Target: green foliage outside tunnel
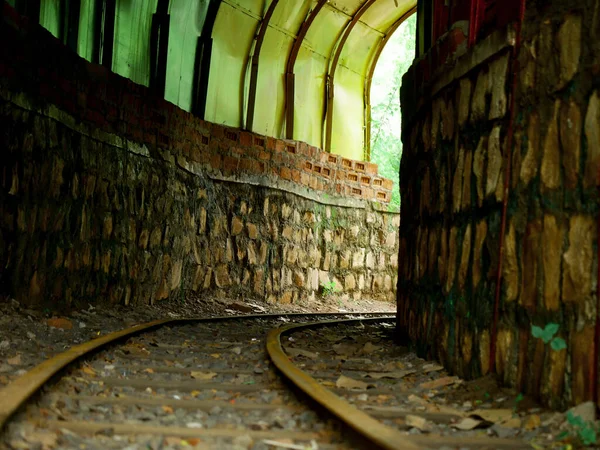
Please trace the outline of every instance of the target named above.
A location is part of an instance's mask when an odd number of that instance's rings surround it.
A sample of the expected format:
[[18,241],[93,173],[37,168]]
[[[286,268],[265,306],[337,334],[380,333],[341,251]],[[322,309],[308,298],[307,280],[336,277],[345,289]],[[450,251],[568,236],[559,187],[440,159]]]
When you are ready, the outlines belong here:
[[372,83],[371,94],[371,161],[379,165],[379,174],[394,181],[394,188],[390,207],[396,209],[400,208],[399,181],[399,173],[400,159],[402,150],[401,135],[400,89],[402,76],[408,69],[412,63],[415,55],[416,29],[416,15],[412,14],[398,29],[390,39],[383,51],[376,67]]

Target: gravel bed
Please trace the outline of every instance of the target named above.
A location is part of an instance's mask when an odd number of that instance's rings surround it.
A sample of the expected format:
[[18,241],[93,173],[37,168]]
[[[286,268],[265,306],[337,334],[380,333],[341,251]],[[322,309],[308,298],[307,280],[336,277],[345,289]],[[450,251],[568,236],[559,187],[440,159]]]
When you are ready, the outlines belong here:
[[304,312],[366,312],[387,310],[393,312],[395,305],[389,303],[364,300],[350,303],[346,302],[341,303],[333,297],[320,299],[310,304],[275,305],[257,301],[209,298],[188,291],[184,302],[165,302],[152,305],[131,305],[126,307],[118,305],[93,305],[81,302],[68,311],[53,311],[47,308],[41,309],[32,309],[20,304],[16,300],[0,297],[0,388],[48,358],[73,346],[112,332],[157,319],[196,317],[212,317],[222,315]]
[[[69,370],[33,404],[28,405],[9,425],[3,442],[10,449],[132,448],[157,449],[201,448],[259,450],[299,446],[318,449],[353,448],[352,444],[344,441],[339,432],[339,425],[327,417],[321,417],[303,403],[282,383],[269,362],[264,347],[264,339],[268,330],[290,320],[250,320],[168,326],[130,338],[119,345],[109,347]],[[85,431],[73,428],[74,424],[85,424]],[[304,316],[295,320],[306,321],[308,317]]]
[[[578,431],[571,426],[565,414],[543,408],[533,400],[512,389],[501,387],[492,376],[466,381],[447,373],[439,363],[420,358],[406,346],[398,345],[394,337],[393,323],[371,324],[365,322],[352,326],[337,325],[297,331],[287,335],[284,347],[295,364],[310,374],[324,385],[336,391],[354,405],[407,435],[475,438],[480,437],[509,438],[521,440],[525,448],[562,448],[566,445],[580,446]],[[595,419],[595,407],[591,404],[582,404],[570,411],[592,423]],[[337,374],[331,378],[331,367],[337,367]]]

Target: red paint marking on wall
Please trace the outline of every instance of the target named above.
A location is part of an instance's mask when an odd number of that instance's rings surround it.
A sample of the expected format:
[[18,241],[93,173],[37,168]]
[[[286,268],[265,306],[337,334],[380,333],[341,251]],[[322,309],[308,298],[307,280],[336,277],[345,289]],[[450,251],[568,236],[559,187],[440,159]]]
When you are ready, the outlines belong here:
[[[597,282],[596,320],[595,325],[595,334],[592,363],[590,364],[591,368],[590,381],[592,388],[592,399],[598,404],[600,400],[598,392],[598,351],[600,347],[600,282]],[[600,260],[600,215],[598,215],[597,244],[597,256],[599,262]],[[600,166],[598,172],[597,185],[598,183],[598,192],[600,195]],[[600,280],[600,264],[598,264],[598,276],[597,280]]]
[[515,100],[519,69],[518,56],[521,44],[521,37],[522,25],[524,18],[526,0],[521,0],[519,7],[519,18],[515,27],[516,35],[511,57],[511,70],[510,101],[509,108],[510,114],[507,134],[505,174],[501,224],[498,268],[496,276],[496,283],[493,318],[491,333],[490,352],[490,371],[495,373],[495,359],[497,334],[499,313],[499,302],[500,298],[502,275],[502,266],[507,217],[507,210],[509,191],[512,154],[512,146],[514,138],[515,106]]

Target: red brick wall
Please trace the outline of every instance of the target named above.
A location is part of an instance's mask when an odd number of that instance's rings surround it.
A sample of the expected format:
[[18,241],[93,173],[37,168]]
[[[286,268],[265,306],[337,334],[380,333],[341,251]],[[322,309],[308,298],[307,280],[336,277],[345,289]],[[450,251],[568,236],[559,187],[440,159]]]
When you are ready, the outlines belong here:
[[281,180],[330,195],[352,197],[386,203],[390,202],[392,182],[379,176],[376,164],[345,159],[304,143],[267,137],[204,121],[153,94],[151,90],[109,71],[104,67],[87,62],[70,51],[39,25],[29,24],[5,5],[2,26],[30,35],[30,40],[0,47],[0,80],[10,85],[12,90],[22,90],[40,99],[53,104],[79,121],[90,123],[98,129],[147,146],[151,152],[156,149],[166,150],[175,157],[196,165],[196,169],[228,177],[242,174],[268,186]]

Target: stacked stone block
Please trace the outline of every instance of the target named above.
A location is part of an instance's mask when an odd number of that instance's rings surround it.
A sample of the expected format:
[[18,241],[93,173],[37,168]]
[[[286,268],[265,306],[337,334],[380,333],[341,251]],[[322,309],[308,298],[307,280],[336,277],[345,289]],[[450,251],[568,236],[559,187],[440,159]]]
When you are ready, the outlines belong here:
[[348,160],[300,142],[280,140],[204,122],[158,98],[147,89],[78,58],[39,27],[21,29],[21,35],[6,27],[0,29],[0,39],[13,45],[0,48],[0,204],[0,292],[29,305],[60,307],[102,302],[129,304],[183,299],[190,290],[214,296],[286,303],[312,300],[323,282],[334,280],[342,296],[394,300],[396,285],[399,214],[386,211],[392,182],[378,176],[376,164]]
[[[497,31],[455,62],[453,79],[447,67],[428,83],[422,83],[410,73],[405,76],[402,97],[405,105],[416,97],[421,99],[413,115],[403,115],[404,153],[401,167],[402,219],[400,249],[401,261],[398,299],[399,327],[407,332],[423,352],[439,358],[453,371],[468,378],[486,374],[492,366],[503,381],[556,407],[592,399],[597,352],[593,346],[596,326],[598,243],[598,162],[600,118],[598,100],[599,78],[594,75],[600,53],[593,14],[584,14],[584,1],[578,1],[567,12],[557,1],[540,11],[529,5],[517,60],[512,62],[510,29]],[[543,327],[550,322],[560,324],[558,335],[567,342],[567,349],[555,351],[531,334],[532,325]],[[500,237],[505,191],[508,195],[498,317],[493,314],[500,253]],[[511,82],[510,67],[515,62],[518,69],[513,127],[514,139],[511,148],[507,147]],[[491,340],[495,341],[495,361],[490,361]],[[450,80],[442,85],[440,79]]]

